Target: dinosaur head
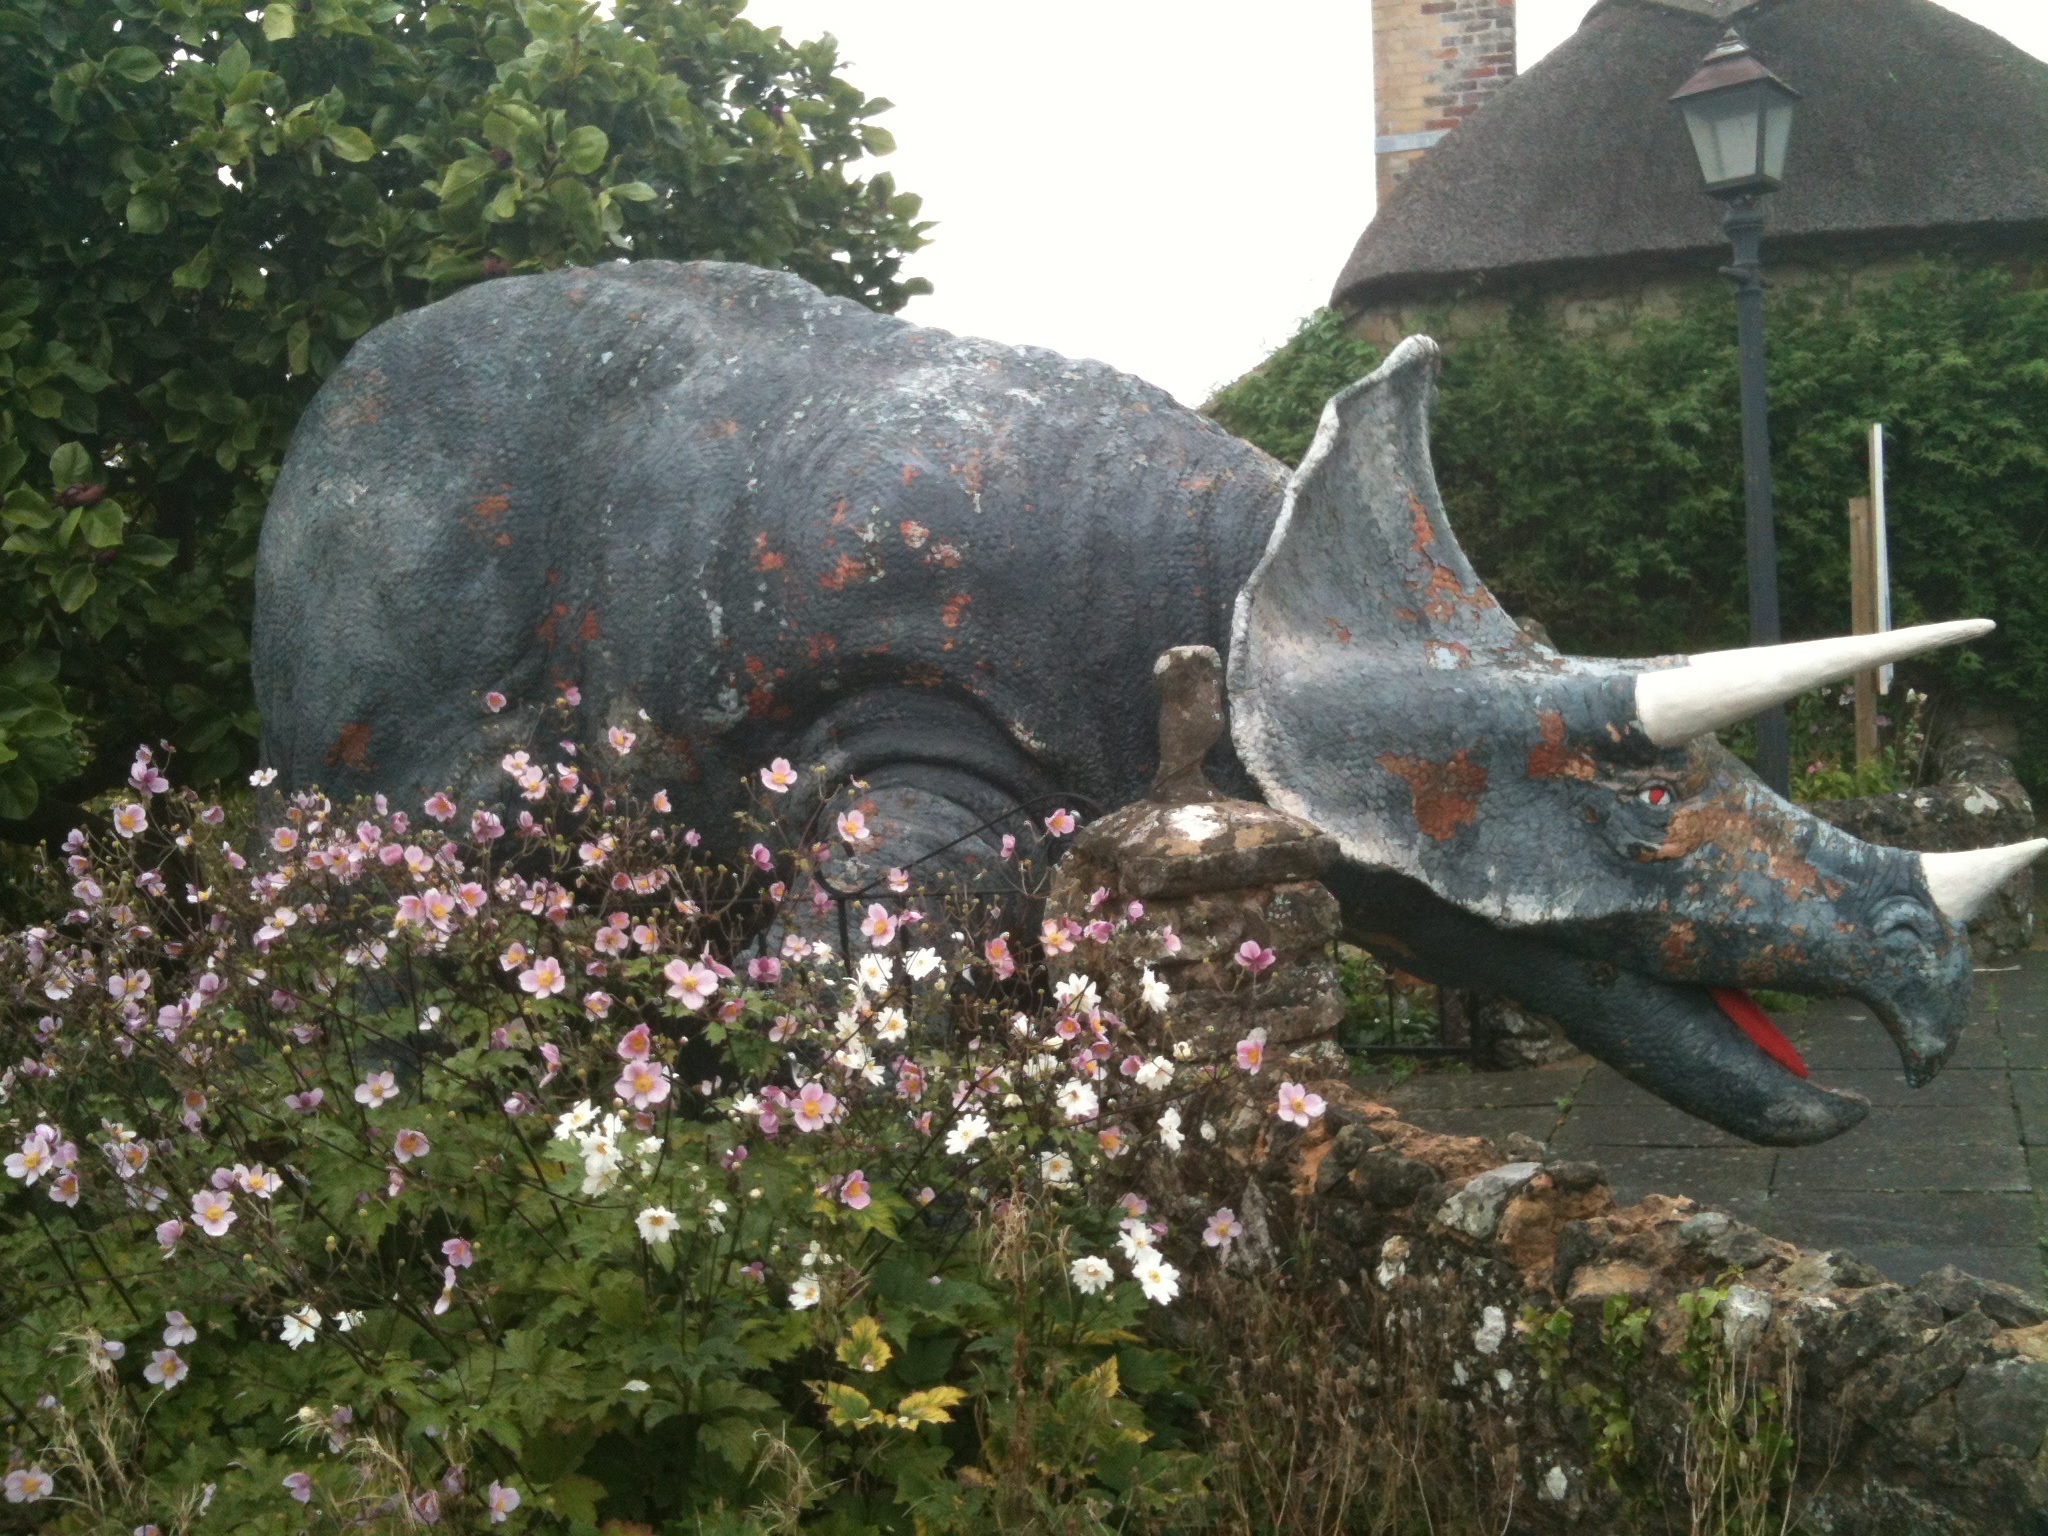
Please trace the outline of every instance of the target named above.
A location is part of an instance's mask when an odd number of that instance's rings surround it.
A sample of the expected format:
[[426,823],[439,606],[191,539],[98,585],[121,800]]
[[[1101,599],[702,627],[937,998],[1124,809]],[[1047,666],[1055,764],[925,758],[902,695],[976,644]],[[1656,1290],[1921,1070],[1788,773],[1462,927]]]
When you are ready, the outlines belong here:
[[1968,1016],[1971,958],[1961,927],[1979,902],[2048,843],[1930,856],[1866,844],[1771,793],[1712,734],[1804,690],[1992,628],[1988,620],[1701,655],[1620,661],[1563,656],[1502,612],[1455,542],[1435,486],[1426,436],[1439,354],[1426,338],[1410,338],[1376,372],[1331,400],[1260,563],[1237,599],[1229,672],[1233,740],[1270,801],[1331,833],[1345,858],[1335,884],[1353,936],[1426,977],[1503,993],[1558,1020],[1573,1041],[1675,1105],[1754,1141],[1804,1145],[1842,1132],[1868,1113],[1862,1098],[1818,1086],[1745,994],[1750,987],[1862,998],[1893,1035],[1910,1080],[1923,1084],[1945,1063]]

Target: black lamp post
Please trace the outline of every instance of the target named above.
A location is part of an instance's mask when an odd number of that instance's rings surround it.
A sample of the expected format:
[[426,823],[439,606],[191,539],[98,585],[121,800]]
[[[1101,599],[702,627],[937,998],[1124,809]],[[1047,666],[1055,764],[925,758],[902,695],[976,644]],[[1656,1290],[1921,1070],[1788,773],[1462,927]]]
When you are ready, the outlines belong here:
[[[1765,221],[1760,198],[1779,188],[1798,94],[1760,63],[1732,27],[1695,73],[1670,99],[1681,111],[1698,160],[1705,191],[1728,206],[1723,227],[1733,246],[1733,263],[1722,270],[1735,286],[1738,327],[1751,644],[1774,644],[1781,640],[1765,370],[1760,240]],[[1789,790],[1789,749],[1784,708],[1778,705],[1756,717],[1760,776],[1781,796]]]

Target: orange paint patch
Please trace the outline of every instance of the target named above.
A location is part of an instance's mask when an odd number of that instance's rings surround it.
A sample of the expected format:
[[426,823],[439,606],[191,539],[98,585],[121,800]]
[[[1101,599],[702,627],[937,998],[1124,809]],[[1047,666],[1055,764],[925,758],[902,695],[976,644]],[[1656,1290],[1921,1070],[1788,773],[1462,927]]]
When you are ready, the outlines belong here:
[[818,578],[817,583],[820,588],[830,591],[838,591],[853,583],[868,579],[870,571],[866,561],[842,553],[833,569]]
[[597,641],[601,635],[595,609],[586,609],[578,626],[578,640],[587,643]]
[[941,541],[927,554],[923,557],[922,563],[929,568],[940,569],[956,569],[962,562],[962,557],[958,549],[950,543]]
[[901,467],[900,476],[900,483],[907,488],[919,475],[919,471],[913,466],[906,463]]
[[808,659],[815,664],[836,652],[836,638],[828,634],[817,634],[809,637],[805,641]]
[[359,772],[371,771],[374,765],[368,754],[370,728],[366,723],[350,722],[342,726],[326,754],[325,759],[328,766],[344,766]]
[[1446,841],[1460,828],[1476,821],[1479,797],[1484,791],[1488,777],[1484,766],[1471,761],[1467,751],[1462,748],[1445,763],[1383,752],[1376,760],[1382,768],[1402,779],[1410,787],[1413,816],[1421,832],[1437,841]]
[[765,718],[772,713],[774,706],[772,690],[768,685],[762,684],[750,689],[745,699],[746,708],[750,717]]
[[1413,532],[1412,547],[1416,553],[1426,553],[1426,549],[1434,540],[1434,534],[1426,507],[1418,498],[1411,494],[1408,500]]
[[475,502],[472,507],[472,515],[480,519],[490,520],[500,516],[509,509],[509,497],[501,493],[488,495]]
[[899,533],[904,543],[912,550],[921,549],[930,537],[930,530],[924,525],[912,519],[904,519],[898,525]]
[[960,593],[946,601],[941,610],[941,623],[950,630],[958,627],[972,601],[971,594]]
[[1338,643],[1347,645],[1351,642],[1352,634],[1348,627],[1340,624],[1334,619],[1326,617],[1324,622],[1332,632]]
[[1566,728],[1559,711],[1542,711],[1538,716],[1541,735],[1540,743],[1528,751],[1525,767],[1526,777],[1537,780],[1572,778],[1590,781],[1596,776],[1595,764],[1582,752],[1564,747]]
[[568,606],[559,603],[553,605],[549,613],[536,627],[536,633],[542,640],[544,645],[551,647],[555,642],[557,625],[569,612]]
[[766,572],[781,569],[785,563],[785,558],[781,553],[770,550],[767,546],[768,536],[765,531],[756,533],[752,560],[753,566],[757,571]]

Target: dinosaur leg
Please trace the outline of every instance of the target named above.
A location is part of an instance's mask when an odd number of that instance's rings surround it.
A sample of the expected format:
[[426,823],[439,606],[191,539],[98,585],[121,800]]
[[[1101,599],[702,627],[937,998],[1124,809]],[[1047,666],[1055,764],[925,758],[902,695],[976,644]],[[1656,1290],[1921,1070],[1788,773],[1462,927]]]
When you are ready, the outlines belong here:
[[1007,794],[963,772],[927,763],[879,767],[827,797],[810,823],[809,842],[828,851],[823,863],[794,883],[768,941],[779,949],[787,935],[828,946],[854,961],[870,944],[858,925],[875,905],[897,920],[920,914],[904,942],[915,947],[918,934],[1005,929],[1015,933],[1028,919],[1050,868],[1043,834]]

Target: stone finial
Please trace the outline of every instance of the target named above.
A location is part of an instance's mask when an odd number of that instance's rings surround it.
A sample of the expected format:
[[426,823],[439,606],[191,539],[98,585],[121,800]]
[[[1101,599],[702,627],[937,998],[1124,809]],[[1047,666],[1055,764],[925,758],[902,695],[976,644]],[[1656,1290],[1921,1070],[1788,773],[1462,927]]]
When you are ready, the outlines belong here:
[[1208,782],[1203,768],[1204,758],[1224,732],[1223,665],[1217,650],[1208,646],[1177,646],[1160,654],[1152,675],[1162,703],[1158,729],[1159,767],[1148,796],[1153,802],[1172,805],[1219,799],[1219,792]]

